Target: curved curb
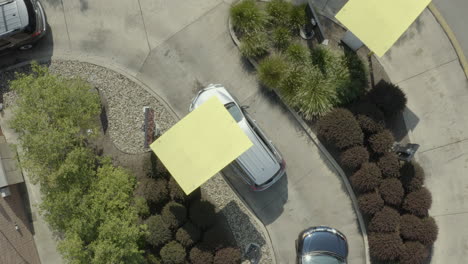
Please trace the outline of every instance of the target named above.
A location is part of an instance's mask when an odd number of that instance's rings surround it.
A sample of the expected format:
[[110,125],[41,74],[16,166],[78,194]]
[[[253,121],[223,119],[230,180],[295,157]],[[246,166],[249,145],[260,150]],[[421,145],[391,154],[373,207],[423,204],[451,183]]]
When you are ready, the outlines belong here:
[[[283,99],[280,94],[273,90],[276,95],[280,98],[283,104],[294,117],[301,126],[308,136],[325,156],[335,169],[341,177],[350,198],[352,202],[354,211],[355,211],[362,234],[364,242],[365,255],[366,263],[369,264],[371,263],[369,253],[367,231],[363,218],[358,206],[358,202],[356,197],[347,177],[344,172],[322,143],[320,141],[315,134],[298,114],[292,108],[285,104]],[[233,29],[230,16],[228,23],[231,37],[238,48],[239,48],[240,42],[235,33]],[[256,68],[258,67],[258,63],[249,58],[247,58],[250,63]]]
[[433,3],[431,2],[428,6],[428,8],[442,28],[443,30],[446,34],[452,44],[457,55],[464,72],[466,77],[468,78],[468,62],[465,56],[462,48],[455,35],[455,34],[443,16]]

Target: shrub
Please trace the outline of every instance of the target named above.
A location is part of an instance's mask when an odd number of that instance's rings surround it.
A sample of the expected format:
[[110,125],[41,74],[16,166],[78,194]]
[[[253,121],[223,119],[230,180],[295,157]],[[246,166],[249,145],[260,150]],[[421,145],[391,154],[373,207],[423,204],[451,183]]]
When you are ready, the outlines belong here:
[[212,264],[213,262],[214,257],[212,253],[200,247],[195,247],[191,249],[189,256],[192,263],[193,264]]
[[146,218],[150,214],[150,210],[147,203],[146,199],[142,197],[136,197],[134,201],[135,204],[134,205],[137,211],[138,215],[142,218]]
[[216,225],[204,233],[203,238],[202,244],[204,248],[214,251],[215,251],[223,247],[229,246],[228,243],[228,238],[226,234],[226,230],[223,229],[221,225]]
[[374,191],[374,192],[367,193],[359,196],[358,201],[359,207],[362,213],[366,214],[367,215],[373,215],[382,209],[384,205],[384,201],[378,193]]
[[146,257],[146,263],[149,264],[161,264],[161,261],[157,257],[152,254],[147,254]]
[[329,80],[324,77],[317,67],[313,66],[307,66],[305,69],[306,84],[298,87],[293,97],[285,98],[286,102],[299,111],[305,119],[310,120],[316,117],[321,116],[330,111],[334,107],[336,100],[336,92],[331,85]]
[[373,163],[366,162],[362,164],[361,168],[350,177],[351,185],[352,183],[353,188],[359,192],[364,192],[373,190],[379,186],[382,180],[381,172],[377,166]]
[[180,203],[184,203],[186,201],[187,197],[187,196],[185,193],[172,176],[169,180],[168,185],[169,194],[171,199]]
[[172,201],[171,201],[164,206],[161,213],[163,221],[168,224],[170,228],[177,228],[181,226],[185,221],[187,217],[187,209],[182,205],[176,202]]
[[409,193],[405,198],[403,204],[403,208],[413,214],[419,216],[426,216],[428,215],[428,211],[431,206],[432,202],[432,198],[431,194],[427,188],[423,187],[422,188],[416,191]]
[[165,179],[157,179],[157,180],[150,178],[144,177],[139,183],[137,190],[137,194],[145,198],[148,203],[153,204],[161,204],[169,199],[169,194],[167,188],[167,183]]
[[394,232],[395,233],[370,233],[368,239],[370,255],[374,258],[381,261],[389,261],[396,260],[400,256],[403,244],[401,237],[398,233]]
[[383,131],[378,133],[371,136],[370,135],[369,142],[372,150],[376,153],[382,154],[390,151],[392,147],[395,140],[392,134],[389,130],[385,130]]
[[176,234],[176,240],[182,245],[187,248],[190,247],[200,240],[201,234],[200,230],[190,222],[187,222],[185,225],[178,229],[177,233]]
[[400,215],[398,211],[390,207],[386,206],[384,206],[382,210],[376,213],[372,219],[369,224],[369,231],[374,232],[395,232],[398,230],[400,223]]
[[230,12],[231,20],[234,28],[241,33],[251,33],[257,31],[261,31],[264,26],[266,21],[266,17],[264,13],[259,9],[254,0],[244,0],[230,7]]
[[404,239],[418,241],[425,245],[430,246],[437,238],[438,232],[438,228],[433,218],[429,217],[422,219],[414,215],[406,214],[401,217],[401,225],[400,230],[401,234]]
[[368,101],[359,101],[359,102],[351,106],[351,110],[356,116],[357,121],[364,132],[369,135],[381,132],[385,129],[385,118],[383,112],[374,104]]
[[267,88],[272,89],[277,89],[282,81],[285,77],[289,68],[289,66],[287,62],[282,56],[277,54],[274,54],[266,58],[261,61],[258,67],[258,75],[259,79]]
[[271,34],[272,41],[274,46],[280,51],[285,51],[288,47],[291,41],[292,37],[291,32],[288,28],[284,27],[276,27],[278,28],[274,28]]
[[240,51],[242,55],[248,58],[258,58],[268,54],[269,44],[269,40],[267,34],[264,32],[257,32],[250,34],[243,37],[241,41],[240,47]]
[[179,243],[175,241],[171,241],[162,248],[160,252],[160,255],[164,264],[180,264],[185,263],[186,252],[184,248]]
[[406,192],[412,192],[420,189],[423,185],[425,176],[423,168],[415,161],[410,161],[412,162],[407,162],[402,166],[400,170],[401,179],[404,189],[405,187]]
[[392,205],[398,206],[401,204],[404,194],[404,190],[401,183],[398,179],[394,178],[391,178],[383,180],[379,188],[379,191],[385,203]]
[[214,264],[240,264],[241,262],[241,253],[239,249],[235,248],[229,248],[231,247],[227,248],[224,248],[217,251],[214,258]]
[[152,245],[156,247],[160,246],[164,244],[169,241],[172,237],[172,235],[168,225],[165,223],[160,215],[153,215],[148,218],[145,222],[148,228],[147,242]]
[[210,227],[215,223],[216,218],[214,205],[207,201],[203,201],[199,200],[193,202],[190,207],[189,216],[193,223],[197,226],[203,230],[205,230]]
[[370,98],[383,112],[387,117],[391,117],[403,111],[406,105],[407,100],[406,96],[402,90],[397,86],[393,84],[384,81],[380,81],[369,93]]
[[341,149],[357,145],[363,145],[363,134],[356,120],[350,111],[341,108],[337,108],[332,111],[321,118],[318,123],[318,135],[325,139],[328,142]]
[[343,166],[349,169],[354,170],[358,169],[363,163],[368,161],[369,159],[369,154],[366,148],[362,146],[356,146],[351,148],[350,148],[343,152],[340,157],[342,166]]
[[299,43],[293,43],[287,48],[286,52],[286,56],[293,64],[297,66],[301,66],[309,60],[311,55],[309,49],[305,46]]
[[418,242],[410,241],[404,243],[400,256],[400,264],[421,264],[426,263],[426,261],[429,255],[429,251],[428,250],[425,246]]
[[308,5],[302,4],[301,5],[297,5],[292,7],[290,15],[290,21],[291,27],[296,28],[304,26],[307,22],[306,10],[307,6]]
[[273,0],[269,2],[268,1],[266,8],[267,13],[269,17],[270,23],[274,25],[274,26],[278,26],[291,27],[291,18],[292,4],[283,0]]
[[288,101],[293,101],[298,92],[306,85],[308,81],[304,69],[300,67],[294,67],[288,71],[286,75],[281,82],[279,86],[279,91],[283,97],[285,101],[290,102]]
[[384,177],[390,178],[395,177],[395,178],[400,176],[399,170],[400,168],[400,163],[398,157],[395,153],[391,152],[388,152],[379,159],[377,163],[378,166],[381,170]]
[[357,54],[357,53],[349,51],[345,51],[344,55],[342,55],[342,59],[349,73],[350,82],[349,87],[349,96],[351,100],[356,98],[363,94],[369,85],[368,80],[368,73],[366,65]]

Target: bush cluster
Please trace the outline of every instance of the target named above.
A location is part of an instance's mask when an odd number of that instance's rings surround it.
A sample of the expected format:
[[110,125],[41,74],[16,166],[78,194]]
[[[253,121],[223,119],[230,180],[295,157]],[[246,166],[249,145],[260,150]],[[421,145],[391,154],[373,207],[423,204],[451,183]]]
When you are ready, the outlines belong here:
[[229,248],[224,248],[217,251],[214,258],[214,264],[240,264],[241,262],[241,253],[239,249],[235,248],[227,247]]
[[390,178],[383,180],[380,186],[379,187],[379,191],[382,197],[385,202],[386,203],[390,205],[398,206],[401,204],[404,194],[404,190],[401,183],[399,179],[393,178]]
[[163,247],[160,251],[160,253],[163,263],[168,264],[181,264],[185,263],[186,252],[182,245],[175,241],[171,241]]
[[163,221],[167,224],[170,228],[175,229],[179,227],[186,221],[187,215],[187,209],[182,205],[176,202],[172,201],[171,201],[164,206],[161,213]]
[[400,225],[400,216],[399,212],[395,209],[387,206],[384,206],[382,210],[376,213],[370,222],[369,227],[369,231],[374,232],[396,232],[398,229]]
[[156,247],[160,246],[164,244],[169,241],[172,237],[172,235],[171,230],[170,230],[168,225],[165,223],[160,215],[153,215],[148,218],[145,222],[147,226],[148,230],[147,238],[146,239],[148,243]]
[[367,162],[362,164],[361,168],[350,177],[351,185],[352,183],[353,188],[359,192],[363,192],[372,191],[380,185],[382,178],[380,170],[375,163]]
[[408,193],[411,192],[418,190],[423,186],[425,176],[423,168],[415,161],[410,161],[412,162],[407,162],[401,167],[400,171],[401,179],[403,186]]
[[403,248],[402,248],[399,260],[400,260],[400,264],[421,264],[426,263],[426,261],[429,255],[429,251],[428,250],[425,246],[418,242],[413,241],[409,241],[404,243]]
[[390,261],[397,260],[400,255],[401,255],[401,251],[403,246],[403,242],[398,232],[394,232],[392,233],[370,233],[368,239],[370,255],[374,258],[381,261]]
[[318,123],[318,135],[323,138],[328,142],[332,144],[336,147],[342,149],[353,146],[363,144],[363,134],[356,120],[350,111],[342,108],[338,108],[333,110],[321,118]]
[[427,216],[432,203],[432,198],[431,194],[427,188],[424,187],[420,188],[420,189],[410,193],[406,196],[403,202],[403,209],[404,209],[413,214],[419,216]]
[[201,237],[201,233],[199,229],[191,223],[189,221],[176,231],[176,239],[180,244],[186,248],[193,246],[195,243],[199,241]]
[[385,117],[382,111],[374,104],[366,100],[358,102],[351,106],[351,110],[356,116],[356,118],[362,130],[368,135],[375,134],[381,132],[385,129]]
[[204,249],[201,247],[196,246],[191,249],[189,256],[190,260],[192,263],[193,264],[212,264],[213,262],[214,257],[212,253],[208,250]]
[[422,219],[414,215],[406,214],[401,217],[401,225],[400,229],[401,235],[404,239],[415,241],[418,241],[427,246],[431,245],[437,238],[438,232],[438,228],[435,221],[432,217],[427,217]]
[[375,103],[383,112],[387,117],[392,117],[397,114],[402,112],[406,106],[407,100],[406,96],[402,90],[397,86],[393,84],[389,83],[385,81],[380,81],[368,94],[373,103]]
[[375,191],[369,193],[363,194],[359,196],[358,201],[359,207],[362,212],[367,215],[373,215],[382,209],[384,205],[384,202],[380,195],[380,194]]
[[366,148],[362,146],[357,146],[349,148],[342,153],[340,158],[341,162],[341,165],[353,171],[359,168],[360,168],[361,165],[369,160],[369,154]]
[[216,218],[215,209],[214,205],[207,201],[200,200],[196,200],[198,201],[195,201],[191,204],[189,212],[189,216],[192,222],[201,229],[205,230],[212,226],[215,222]]
[[167,188],[167,184],[166,180],[161,178],[156,180],[151,178],[146,177],[140,180],[136,193],[146,199],[147,202],[151,204],[162,204],[169,199],[169,193]]
[[400,167],[400,162],[397,155],[396,154],[392,152],[387,152],[389,153],[385,153],[385,155],[381,156],[377,163],[378,166],[382,172],[383,176],[387,178],[395,178],[400,176],[400,171],[399,173]]
[[384,131],[374,134],[369,137],[369,143],[371,148],[375,153],[382,154],[390,151],[392,147],[395,140],[392,134],[389,130],[384,130]]

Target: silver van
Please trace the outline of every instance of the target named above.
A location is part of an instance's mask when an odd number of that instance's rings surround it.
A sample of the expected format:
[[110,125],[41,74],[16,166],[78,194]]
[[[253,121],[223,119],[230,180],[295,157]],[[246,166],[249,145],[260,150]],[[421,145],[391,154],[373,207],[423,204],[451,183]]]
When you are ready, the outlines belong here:
[[36,41],[45,35],[46,31],[46,22],[43,8],[39,1],[35,0],[0,0],[0,51],[10,48],[18,48],[22,50],[30,49]]
[[251,118],[247,112],[245,111],[246,107],[240,107],[238,103],[230,93],[220,84],[210,84],[209,86],[201,90],[193,100],[190,106],[189,111],[196,109],[211,97],[215,96],[223,103],[225,107],[254,145],[245,152],[234,161],[230,165],[254,191],[261,191],[266,189],[272,185],[282,177],[285,173],[286,164],[279,152],[258,126],[255,120]]

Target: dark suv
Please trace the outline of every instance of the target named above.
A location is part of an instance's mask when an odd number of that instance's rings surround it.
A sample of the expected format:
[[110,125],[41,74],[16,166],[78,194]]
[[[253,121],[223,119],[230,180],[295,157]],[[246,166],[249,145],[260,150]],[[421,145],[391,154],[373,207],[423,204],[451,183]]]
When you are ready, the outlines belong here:
[[324,226],[318,226],[309,228],[301,232],[296,242],[297,262],[299,264],[347,264],[348,248],[347,239],[343,234],[336,229]]
[[30,49],[36,41],[46,34],[46,22],[43,8],[39,1],[35,0],[0,0],[0,51],[10,48],[18,48],[22,50]]

